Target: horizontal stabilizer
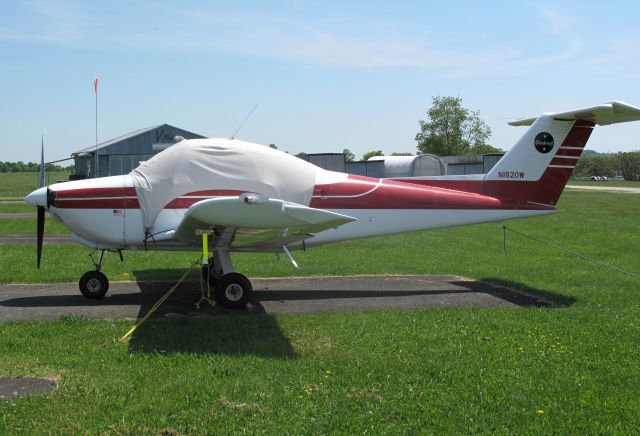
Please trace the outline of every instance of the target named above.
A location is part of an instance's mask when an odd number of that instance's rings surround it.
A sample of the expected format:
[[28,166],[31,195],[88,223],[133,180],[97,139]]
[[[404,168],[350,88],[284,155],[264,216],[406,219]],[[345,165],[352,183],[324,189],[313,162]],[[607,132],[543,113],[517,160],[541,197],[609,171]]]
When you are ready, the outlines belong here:
[[[617,101],[612,102],[588,108],[565,112],[544,114],[552,117],[557,120],[580,120],[589,121],[599,125],[607,125],[640,120],[640,108]],[[537,117],[532,118],[527,118],[509,122],[509,125],[516,126],[530,126],[536,121]]]

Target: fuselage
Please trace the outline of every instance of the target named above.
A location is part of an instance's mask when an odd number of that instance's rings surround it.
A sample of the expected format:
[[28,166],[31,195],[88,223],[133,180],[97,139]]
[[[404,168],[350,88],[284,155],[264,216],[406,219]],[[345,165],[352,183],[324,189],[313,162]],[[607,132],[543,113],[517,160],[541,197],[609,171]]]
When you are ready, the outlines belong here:
[[[310,170],[315,171],[315,185],[308,206],[355,217],[356,221],[318,233],[304,242],[305,247],[352,239],[470,224],[504,220],[549,214],[555,211],[554,207],[512,202],[482,193],[482,179],[461,181],[453,178],[433,180],[439,186],[430,186],[428,180],[409,182],[350,175],[328,171],[309,165]],[[139,199],[131,175],[124,175],[93,179],[67,182],[49,186],[51,197],[49,213],[71,230],[74,239],[83,244],[96,249],[194,250],[200,249],[168,236],[178,226],[190,206],[205,199],[220,197],[236,197],[247,191],[228,189],[218,189],[214,186],[185,193],[170,200],[161,210],[150,228],[145,228]],[[294,243],[289,248],[302,248],[302,243]],[[253,251],[245,247],[236,251]],[[467,190],[459,189],[466,186]]]

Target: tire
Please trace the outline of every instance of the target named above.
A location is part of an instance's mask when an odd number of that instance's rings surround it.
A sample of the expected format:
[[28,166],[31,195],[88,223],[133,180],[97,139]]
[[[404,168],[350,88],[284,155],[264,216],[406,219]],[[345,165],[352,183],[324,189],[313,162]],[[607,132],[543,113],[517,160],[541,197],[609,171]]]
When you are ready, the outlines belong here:
[[87,298],[96,299],[102,298],[107,292],[109,288],[109,282],[106,276],[100,271],[93,270],[85,273],[81,278],[79,282],[79,288],[81,293]]
[[251,283],[244,275],[237,273],[229,273],[224,275],[216,281],[214,292],[216,302],[226,308],[241,308],[245,307],[251,298],[253,290]]

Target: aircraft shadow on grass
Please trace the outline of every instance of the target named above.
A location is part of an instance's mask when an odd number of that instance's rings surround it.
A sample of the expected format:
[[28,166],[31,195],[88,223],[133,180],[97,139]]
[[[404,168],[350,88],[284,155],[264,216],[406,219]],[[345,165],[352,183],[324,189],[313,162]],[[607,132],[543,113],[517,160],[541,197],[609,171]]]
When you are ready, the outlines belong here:
[[239,356],[247,355],[285,359],[297,358],[297,354],[288,339],[284,334],[273,316],[265,314],[254,316],[203,316],[172,318],[151,318],[139,327],[132,335],[129,341],[129,350],[133,353],[186,353],[202,355],[212,355],[219,354]]
[[[487,294],[497,299],[522,307],[557,308],[572,305],[576,300],[570,297],[529,287],[520,283],[506,281],[496,278],[486,278],[481,282],[462,280],[448,280],[446,284],[451,285],[456,289],[432,287],[421,290],[376,290],[374,286],[371,290],[335,289],[314,289],[296,290],[272,288],[268,290],[257,289],[250,304],[243,310],[226,309],[203,302],[199,309],[194,306],[201,296],[201,289],[197,280],[184,281],[176,290],[131,337],[128,348],[135,353],[179,353],[253,355],[280,358],[295,358],[296,354],[289,340],[280,329],[276,320],[265,308],[279,302],[292,305],[315,304],[315,311],[325,306],[341,311],[346,304],[353,309],[364,308],[386,308],[399,307],[397,301],[428,297],[440,298],[459,297],[465,298],[469,294]],[[0,301],[0,306],[19,308],[78,307],[85,311],[94,307],[133,306],[133,311],[128,316],[144,317],[159,298],[167,292],[175,282],[153,282],[145,281],[152,277],[179,277],[182,270],[154,271],[147,270],[134,272],[140,292],[118,292],[119,283],[114,283],[112,297],[99,300],[90,300],[77,293],[66,295],[46,295],[16,298]],[[372,297],[377,300],[377,304],[371,304]],[[474,306],[473,302],[467,302],[466,306]],[[404,307],[413,307],[411,302]],[[416,303],[415,308],[424,306]],[[384,303],[394,300],[392,304]]]

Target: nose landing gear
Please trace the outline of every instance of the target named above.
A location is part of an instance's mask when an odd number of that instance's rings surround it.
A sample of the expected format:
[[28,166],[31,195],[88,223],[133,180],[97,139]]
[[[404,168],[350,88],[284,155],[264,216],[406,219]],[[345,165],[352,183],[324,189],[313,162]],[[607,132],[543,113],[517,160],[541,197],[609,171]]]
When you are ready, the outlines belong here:
[[97,270],[91,270],[82,275],[79,282],[79,287],[80,291],[85,297],[93,299],[98,299],[103,297],[109,289],[109,282],[105,274]]
[[[92,257],[93,253],[89,255],[96,269],[89,271],[82,275],[79,281],[79,287],[80,291],[85,297],[93,299],[100,299],[106,294],[109,288],[109,281],[105,274],[101,272],[102,265],[105,253],[108,250],[102,249],[97,262]],[[123,258],[121,250],[117,250],[122,262]]]

